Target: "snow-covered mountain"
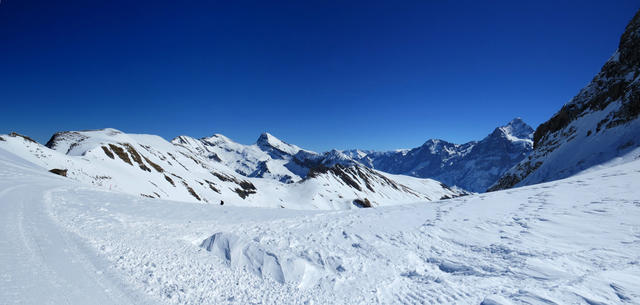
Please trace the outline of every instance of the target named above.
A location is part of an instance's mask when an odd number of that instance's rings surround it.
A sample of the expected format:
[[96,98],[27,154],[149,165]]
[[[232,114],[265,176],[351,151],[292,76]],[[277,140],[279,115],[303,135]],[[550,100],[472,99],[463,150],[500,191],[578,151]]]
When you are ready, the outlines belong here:
[[443,140],[431,139],[425,142],[422,146],[408,150],[402,150],[383,152],[378,152],[354,150],[344,152],[349,156],[365,165],[385,172],[438,180],[448,185],[456,186],[474,192],[483,192],[490,186],[505,172],[514,165],[521,161],[532,150],[533,142],[533,129],[519,118],[515,118],[507,124],[497,128],[484,139],[463,144],[455,144]]
[[301,151],[299,147],[285,143],[267,133],[263,133],[254,145],[245,145],[237,143],[222,135],[218,134],[202,139],[196,139],[186,136],[181,136],[173,139],[171,143],[195,155],[211,160],[219,162],[241,175],[248,177],[267,178],[274,179],[285,183],[298,182],[306,175],[306,171],[292,163],[292,156]]
[[[234,207],[144,198],[92,187],[45,172],[42,168],[0,148],[0,304],[391,304],[640,304],[640,160],[543,184],[434,202],[368,209],[328,211]],[[110,166],[118,166],[112,158],[107,157]],[[86,158],[91,160],[97,156],[87,153]]]
[[56,133],[44,146],[24,136],[13,134],[0,136],[0,147],[42,167],[75,180],[107,189],[146,197],[242,206],[278,207],[301,209],[346,209],[361,206],[364,201],[373,206],[378,206],[455,197],[465,193],[433,180],[389,175],[363,166],[337,151],[318,154],[286,143],[265,132],[254,145],[244,145],[236,143],[221,135],[200,139],[181,136],[169,142],[158,136],[124,133],[114,129],[65,132]]
[[588,85],[566,104],[550,119],[537,128],[534,135],[534,150],[530,156],[519,163],[502,176],[489,190],[498,190],[516,186],[529,185],[564,178],[599,164],[612,161],[637,149],[640,144],[640,13],[639,11],[627,26],[621,37],[617,50]]
[[222,135],[217,134],[207,138],[197,139],[185,136],[176,137],[171,143],[203,158],[218,161],[242,176],[273,179],[285,183],[300,182],[306,177],[311,169],[319,166],[330,167],[337,164],[348,166],[359,165],[353,159],[339,151],[334,150],[320,154],[312,151],[302,149],[299,147],[285,142],[268,133],[262,133],[254,145],[245,145],[237,143]]

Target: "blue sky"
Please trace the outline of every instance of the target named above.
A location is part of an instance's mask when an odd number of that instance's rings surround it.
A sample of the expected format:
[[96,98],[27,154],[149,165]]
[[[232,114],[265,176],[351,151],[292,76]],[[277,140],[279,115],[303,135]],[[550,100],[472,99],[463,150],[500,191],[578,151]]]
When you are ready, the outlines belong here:
[[625,26],[640,5],[637,1],[409,1],[185,1],[38,1],[2,0],[0,10],[0,133],[18,131],[44,142],[56,131],[113,127],[127,132],[157,134],[169,139],[182,134],[201,137],[220,132],[241,143],[253,143],[261,132],[267,131],[288,142],[319,151],[335,148],[389,149],[414,147],[433,137],[459,143],[482,138],[498,126],[518,116],[534,127],[546,120],[590,81],[616,48]]

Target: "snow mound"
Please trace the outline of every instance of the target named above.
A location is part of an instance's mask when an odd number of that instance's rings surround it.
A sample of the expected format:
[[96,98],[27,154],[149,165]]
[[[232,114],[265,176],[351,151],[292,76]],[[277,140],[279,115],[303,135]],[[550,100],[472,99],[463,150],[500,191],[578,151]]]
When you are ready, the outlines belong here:
[[299,257],[288,257],[270,252],[263,248],[258,243],[248,240],[244,240],[231,233],[218,232],[214,234],[202,242],[200,246],[224,261],[229,267],[241,269],[251,273],[261,278],[268,278],[280,283],[285,283],[293,284],[301,288],[311,287],[317,284],[319,276],[321,275],[323,267],[315,265],[309,261]]

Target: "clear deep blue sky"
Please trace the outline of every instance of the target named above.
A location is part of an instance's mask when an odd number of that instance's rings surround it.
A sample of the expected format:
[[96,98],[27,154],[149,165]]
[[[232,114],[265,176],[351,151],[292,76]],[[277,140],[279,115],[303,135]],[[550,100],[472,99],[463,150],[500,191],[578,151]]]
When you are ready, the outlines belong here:
[[159,134],[167,139],[184,134],[201,137],[220,132],[242,143],[252,143],[265,130],[288,142],[319,151],[336,148],[392,149],[414,147],[433,137],[460,143],[484,137],[496,127],[519,115],[534,128],[553,114],[591,80],[614,51],[626,24],[640,6],[638,1],[425,1],[283,1],[52,1],[6,0],[0,1],[0,134],[15,130],[45,142],[54,131],[113,127],[127,132]]

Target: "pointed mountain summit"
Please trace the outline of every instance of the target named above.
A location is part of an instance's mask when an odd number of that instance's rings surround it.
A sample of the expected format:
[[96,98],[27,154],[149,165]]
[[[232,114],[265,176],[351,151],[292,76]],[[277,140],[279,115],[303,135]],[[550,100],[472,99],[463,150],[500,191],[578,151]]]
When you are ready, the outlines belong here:
[[273,156],[281,159],[283,155],[287,155],[292,156],[299,152],[301,148],[297,146],[289,144],[266,132],[263,132],[259,137],[256,142],[257,146],[264,151],[269,153]]
[[525,140],[527,139],[532,140],[533,136],[534,129],[523,121],[520,117],[514,119],[507,124],[497,128],[505,134],[512,137],[516,139],[521,139]]

